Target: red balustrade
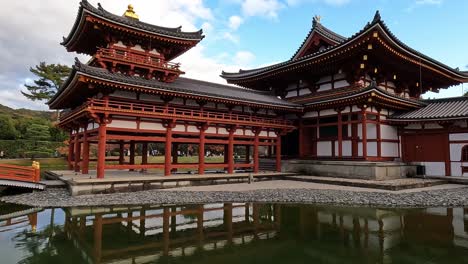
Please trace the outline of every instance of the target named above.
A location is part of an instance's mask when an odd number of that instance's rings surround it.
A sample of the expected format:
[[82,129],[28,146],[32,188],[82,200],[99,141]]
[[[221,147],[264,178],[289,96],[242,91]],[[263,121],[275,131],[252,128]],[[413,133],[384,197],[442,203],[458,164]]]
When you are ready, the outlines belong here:
[[10,165],[4,164],[0,164],[0,179],[5,180],[11,180],[27,182],[39,182],[40,180],[40,170],[39,163],[35,162],[33,162],[33,166],[29,167],[21,166]]

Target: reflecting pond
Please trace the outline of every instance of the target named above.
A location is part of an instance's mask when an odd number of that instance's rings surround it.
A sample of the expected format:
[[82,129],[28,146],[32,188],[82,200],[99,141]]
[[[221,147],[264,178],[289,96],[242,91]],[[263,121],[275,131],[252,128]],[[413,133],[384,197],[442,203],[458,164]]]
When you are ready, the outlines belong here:
[[0,204],[0,263],[205,263],[417,263],[468,263],[468,210],[461,208],[389,209],[346,207],[332,207],[309,205],[281,204],[221,203],[216,204],[193,205],[74,208],[53,209],[31,208],[5,204]]

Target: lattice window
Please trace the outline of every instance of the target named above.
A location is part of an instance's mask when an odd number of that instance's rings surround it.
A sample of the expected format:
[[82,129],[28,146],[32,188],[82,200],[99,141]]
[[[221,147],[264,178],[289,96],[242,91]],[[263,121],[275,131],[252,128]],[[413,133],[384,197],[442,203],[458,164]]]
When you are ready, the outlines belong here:
[[468,145],[464,145],[466,146],[463,146],[461,153],[461,161],[467,161],[468,163]]

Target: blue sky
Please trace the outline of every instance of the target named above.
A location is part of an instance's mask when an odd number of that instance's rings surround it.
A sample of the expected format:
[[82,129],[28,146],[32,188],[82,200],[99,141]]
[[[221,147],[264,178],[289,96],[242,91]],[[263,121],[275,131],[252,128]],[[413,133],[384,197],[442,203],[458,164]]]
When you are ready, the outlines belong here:
[[[203,28],[206,38],[196,47],[177,59],[188,77],[224,83],[219,75],[222,70],[232,71],[263,66],[289,59],[302,42],[310,29],[314,15],[320,15],[322,24],[340,34],[348,37],[361,29],[367,22],[371,21],[376,10],[380,10],[382,18],[394,34],[406,44],[423,53],[452,67],[458,67],[462,70],[468,70],[468,21],[466,17],[468,13],[468,1],[460,0],[299,0],[155,0],[100,0],[105,9],[117,14],[123,13],[129,3],[133,4],[142,21],[163,26],[177,26],[182,25],[182,29],[188,31]],[[67,35],[75,20],[79,0],[43,0],[39,1],[17,0],[4,3],[0,16],[0,47],[3,51],[0,55],[0,103],[16,108],[23,107],[37,109],[47,109],[43,102],[29,102],[20,94],[23,84],[31,81],[32,75],[28,72],[29,67],[42,61],[72,65],[75,54],[67,53],[63,47],[58,44],[63,36]],[[462,94],[462,87],[453,87],[438,94],[425,95],[432,97],[458,96]],[[77,55],[83,61],[87,61],[87,56]],[[99,0],[89,0],[94,6]],[[468,83],[463,86],[468,90]]]

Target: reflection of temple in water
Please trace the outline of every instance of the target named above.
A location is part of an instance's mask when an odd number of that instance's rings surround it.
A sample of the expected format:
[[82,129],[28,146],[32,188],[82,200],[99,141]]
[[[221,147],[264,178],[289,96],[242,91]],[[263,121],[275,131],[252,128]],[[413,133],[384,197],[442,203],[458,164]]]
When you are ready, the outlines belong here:
[[[241,263],[304,263],[304,260],[331,263],[445,263],[463,259],[468,253],[468,210],[459,208],[410,209],[386,209],[325,207],[308,205],[232,203],[218,204],[175,206],[144,206],[113,208],[79,208],[65,209],[65,221],[62,232],[56,233],[71,251],[59,253],[80,256],[78,263]],[[18,222],[14,219],[26,219],[22,218],[11,218],[8,223]],[[32,213],[28,218],[33,220],[37,213]],[[0,220],[0,227],[6,224]]]

